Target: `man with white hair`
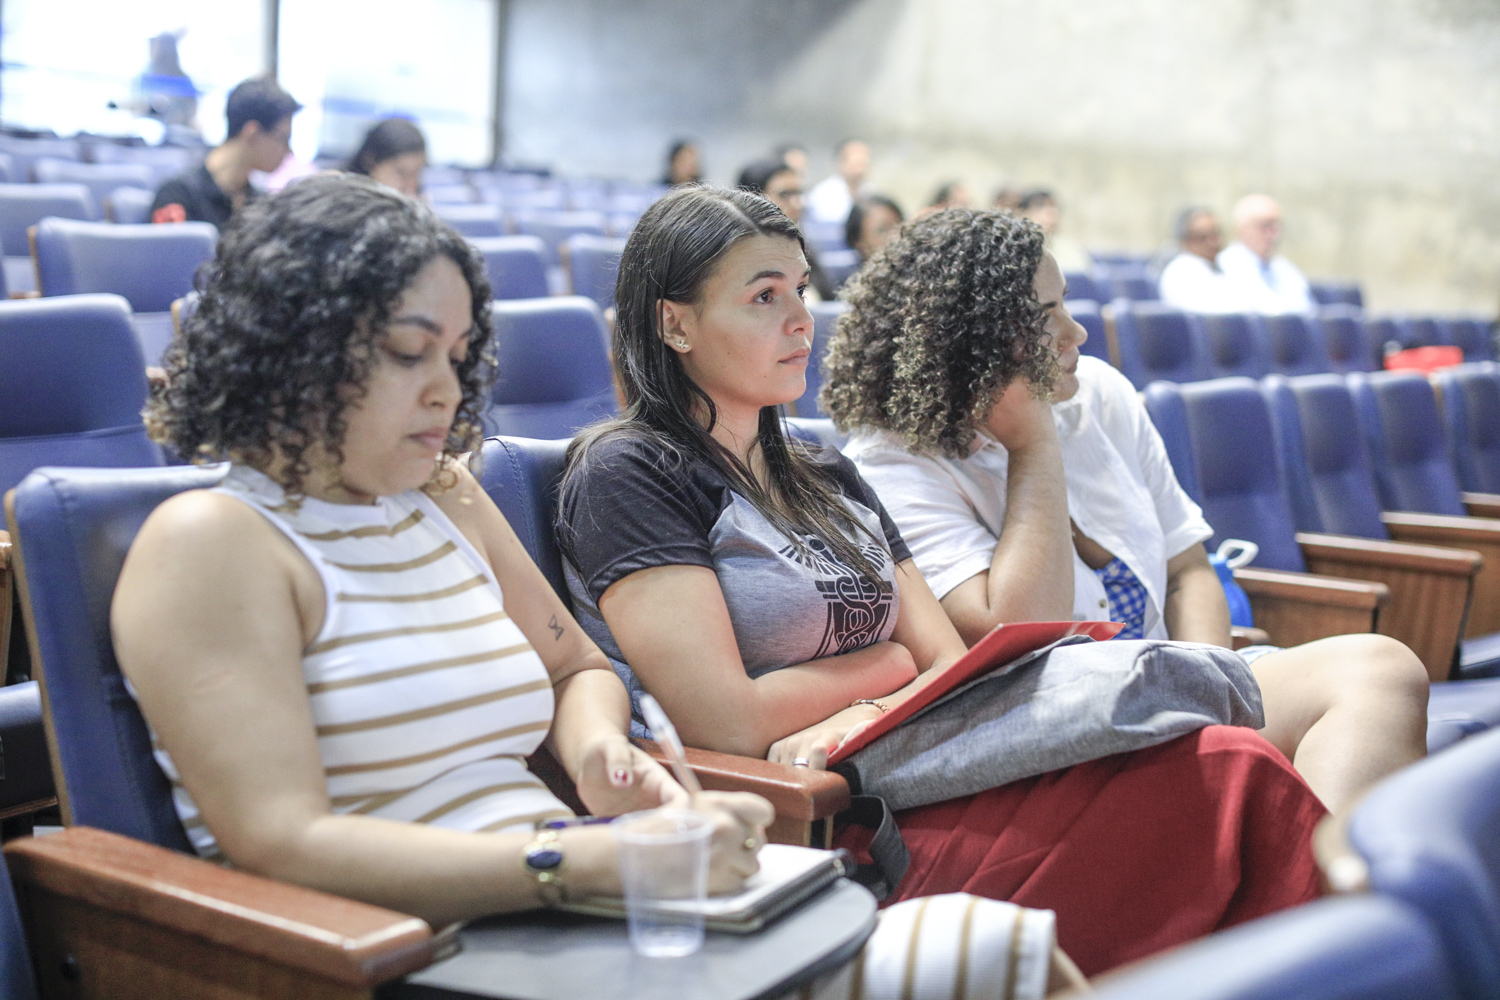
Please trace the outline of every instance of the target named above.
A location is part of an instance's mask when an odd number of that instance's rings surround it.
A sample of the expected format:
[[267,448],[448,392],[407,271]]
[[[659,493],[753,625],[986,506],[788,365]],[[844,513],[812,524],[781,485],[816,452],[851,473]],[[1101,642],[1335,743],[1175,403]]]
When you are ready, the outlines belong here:
[[1236,202],[1232,215],[1237,240],[1218,254],[1217,262],[1227,281],[1235,286],[1248,311],[1269,314],[1312,312],[1316,307],[1306,279],[1297,266],[1275,252],[1282,236],[1282,219],[1280,205],[1266,194],[1250,194]]

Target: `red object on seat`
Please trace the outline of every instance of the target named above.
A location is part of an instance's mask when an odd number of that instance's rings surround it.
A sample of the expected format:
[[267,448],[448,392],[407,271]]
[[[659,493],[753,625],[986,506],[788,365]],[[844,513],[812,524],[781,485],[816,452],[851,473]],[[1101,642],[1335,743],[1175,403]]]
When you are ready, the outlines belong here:
[[[1058,943],[1089,977],[1219,930],[1319,897],[1319,873],[1311,842],[1313,829],[1327,812],[1283,755],[1253,730],[1214,725],[1149,749],[1108,757],[966,797],[898,813],[897,822],[911,855],[910,869],[886,905],[909,898],[959,891],[1057,912]],[[845,825],[836,832],[835,843],[868,864],[869,829]]]
[[1385,356],[1384,363],[1385,370],[1413,370],[1428,374],[1434,371],[1459,365],[1464,361],[1462,349],[1455,346],[1434,345],[1406,349]]

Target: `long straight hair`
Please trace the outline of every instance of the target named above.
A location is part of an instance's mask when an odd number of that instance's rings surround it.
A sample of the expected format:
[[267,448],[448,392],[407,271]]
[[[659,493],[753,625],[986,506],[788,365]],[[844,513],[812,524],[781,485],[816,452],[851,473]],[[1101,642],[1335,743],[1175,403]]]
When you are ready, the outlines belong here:
[[[848,564],[873,581],[879,576],[870,560],[849,535],[862,535],[879,542],[843,503],[836,482],[813,461],[802,445],[785,435],[781,405],[760,408],[757,439],[768,473],[763,485],[746,465],[712,436],[718,413],[713,399],[684,370],[679,355],[665,344],[662,302],[696,303],[720,259],[738,241],[758,235],[782,237],[806,248],[798,227],[767,199],[748,192],[693,186],[673,191],[652,205],[637,223],[622,254],[616,288],[617,317],[613,341],[613,357],[626,400],[622,417],[587,429],[570,446],[562,491],[566,495],[578,460],[593,442],[611,433],[641,433],[662,445],[665,462],[680,462],[690,457],[706,460],[775,527],[802,549],[802,536],[817,536]],[[707,414],[706,427],[694,412]]]

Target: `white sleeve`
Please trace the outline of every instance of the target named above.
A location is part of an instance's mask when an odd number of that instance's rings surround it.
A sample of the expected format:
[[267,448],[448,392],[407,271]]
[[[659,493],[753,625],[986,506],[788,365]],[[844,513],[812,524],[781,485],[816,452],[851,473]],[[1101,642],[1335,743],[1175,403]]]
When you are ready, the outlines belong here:
[[989,570],[998,537],[982,523],[975,508],[951,474],[937,460],[888,449],[852,456],[861,474],[876,491],[912,553],[915,564],[939,600],[972,576]]

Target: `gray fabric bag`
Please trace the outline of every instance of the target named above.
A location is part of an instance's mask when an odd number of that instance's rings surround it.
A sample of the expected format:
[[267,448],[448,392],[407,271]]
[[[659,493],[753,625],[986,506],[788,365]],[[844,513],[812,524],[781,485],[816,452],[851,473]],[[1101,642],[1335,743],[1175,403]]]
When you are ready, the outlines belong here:
[[1099,641],[1076,635],[1044,647],[960,687],[833,768],[850,780],[852,792],[881,798],[891,810],[901,810],[961,797],[1113,754],[1150,747],[1216,723],[1259,729],[1265,724],[1260,690],[1245,660],[1233,651],[1210,645],[1155,640]]

